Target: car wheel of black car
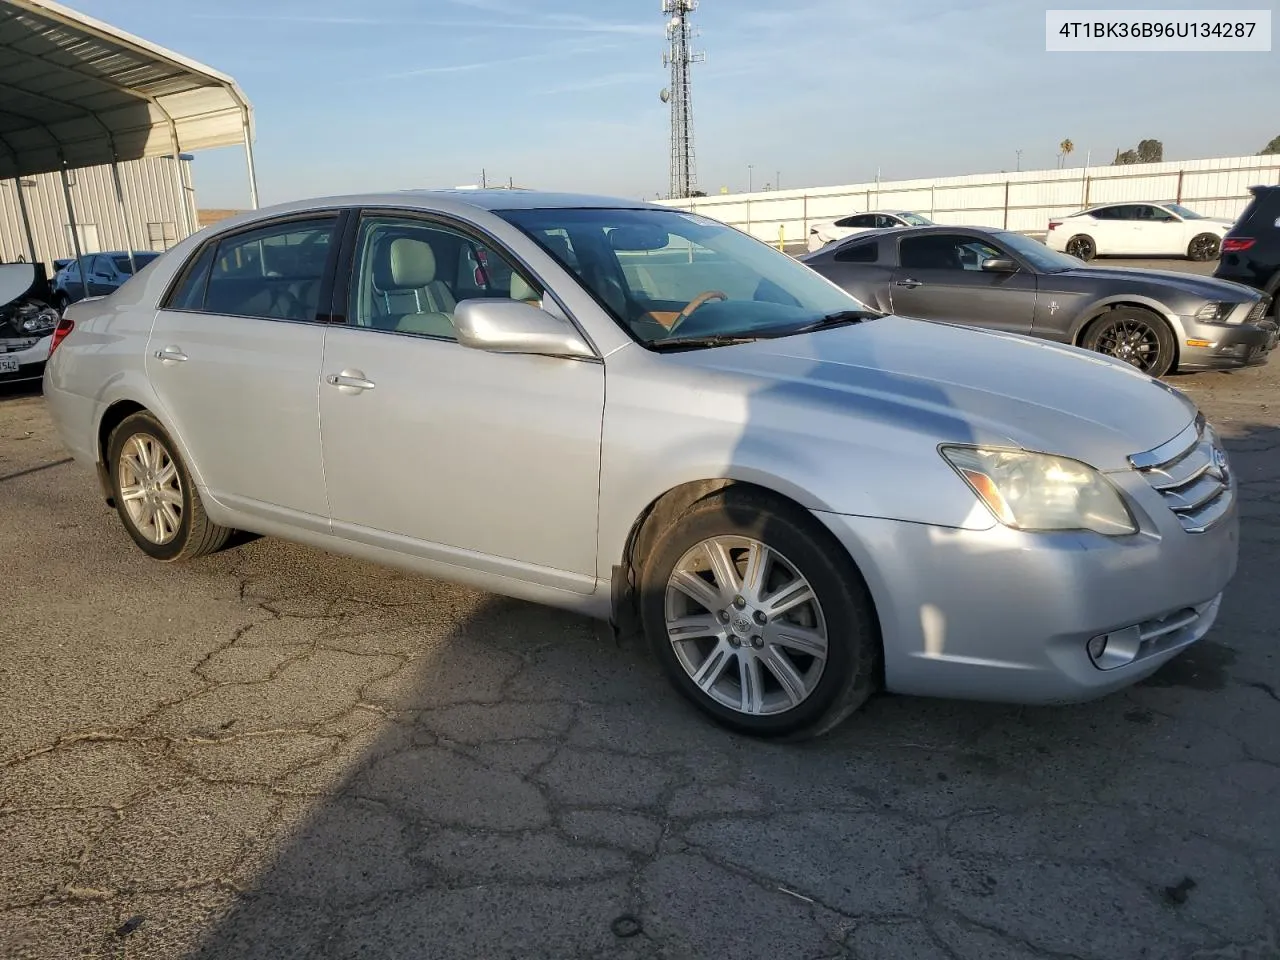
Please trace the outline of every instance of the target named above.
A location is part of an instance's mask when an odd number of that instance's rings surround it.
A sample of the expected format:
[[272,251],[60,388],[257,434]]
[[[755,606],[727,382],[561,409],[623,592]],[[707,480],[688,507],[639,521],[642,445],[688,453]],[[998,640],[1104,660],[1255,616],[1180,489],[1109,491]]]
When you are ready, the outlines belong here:
[[1203,262],[1215,259],[1220,255],[1221,241],[1215,234],[1203,233],[1194,237],[1189,244],[1187,255],[1191,261]]
[[123,524],[135,543],[152,558],[167,561],[189,560],[219,550],[225,545],[232,531],[210,522],[189,472],[164,428],[150,413],[140,412],[125,418],[113,432],[108,443],[108,460],[114,501]]
[[65,294],[59,292],[54,295],[52,299],[52,305],[60,314],[64,312],[69,304],[69,300]]
[[1069,240],[1066,246],[1066,252],[1070,255],[1087,262],[1093,259],[1096,254],[1096,245],[1093,239],[1087,235],[1076,235]]
[[1085,348],[1122,360],[1154,377],[1162,376],[1172,368],[1175,358],[1175,340],[1171,329],[1164,320],[1147,310],[1121,307],[1111,310],[1092,323],[1081,342]]
[[701,710],[731,729],[754,736],[799,738],[815,736],[829,730],[864,703],[879,681],[881,652],[878,624],[867,588],[856,568],[828,532],[800,509],[757,492],[728,488],[699,500],[667,528],[655,532],[640,571],[640,611],[645,632],[662,667],[676,687]]

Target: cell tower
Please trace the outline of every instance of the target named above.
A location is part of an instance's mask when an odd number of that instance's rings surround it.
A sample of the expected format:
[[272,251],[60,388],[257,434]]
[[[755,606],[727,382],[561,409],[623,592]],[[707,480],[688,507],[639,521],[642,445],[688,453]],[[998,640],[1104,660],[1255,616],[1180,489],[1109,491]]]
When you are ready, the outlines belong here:
[[671,124],[670,137],[670,180],[669,195],[673,198],[689,197],[696,187],[696,170],[692,121],[690,65],[705,60],[705,55],[691,51],[691,42],[697,35],[690,22],[690,15],[698,8],[698,0],[662,0],[662,12],[668,19],[666,30],[670,47],[663,57],[663,63],[670,68],[671,84],[661,92],[661,99],[670,105]]

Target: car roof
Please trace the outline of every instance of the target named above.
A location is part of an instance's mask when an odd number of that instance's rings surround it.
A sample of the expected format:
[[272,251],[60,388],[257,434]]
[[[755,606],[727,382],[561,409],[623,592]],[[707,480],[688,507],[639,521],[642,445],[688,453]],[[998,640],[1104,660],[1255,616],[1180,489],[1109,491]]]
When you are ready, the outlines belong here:
[[680,212],[679,208],[614,197],[586,194],[527,190],[495,189],[409,189],[399,191],[327,196],[287,202],[244,212],[217,222],[215,229],[220,233],[274,216],[351,207],[384,207],[420,210],[465,216],[473,211],[521,210],[555,208],[566,209],[647,209]]

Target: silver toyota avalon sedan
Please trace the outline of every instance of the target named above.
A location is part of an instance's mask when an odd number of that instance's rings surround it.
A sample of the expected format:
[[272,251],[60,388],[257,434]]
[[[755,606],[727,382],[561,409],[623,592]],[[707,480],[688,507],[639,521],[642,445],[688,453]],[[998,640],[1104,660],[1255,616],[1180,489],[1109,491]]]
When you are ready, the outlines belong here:
[[138,547],[160,561],[186,560],[220,549],[234,529],[277,536],[642,629],[677,689],[718,721],[748,734],[802,736],[829,730],[880,686],[901,693],[1039,703],[1086,700],[1138,681],[1207,632],[1238,561],[1237,486],[1217,437],[1184,395],[1118,361],[1040,340],[877,314],[798,262],[723,224],[678,210],[604,198],[514,191],[377,194],[295,203],[246,214],[188,238],[110,296],[72,305],[58,328],[43,387],[65,446],[96,471],[105,496]]

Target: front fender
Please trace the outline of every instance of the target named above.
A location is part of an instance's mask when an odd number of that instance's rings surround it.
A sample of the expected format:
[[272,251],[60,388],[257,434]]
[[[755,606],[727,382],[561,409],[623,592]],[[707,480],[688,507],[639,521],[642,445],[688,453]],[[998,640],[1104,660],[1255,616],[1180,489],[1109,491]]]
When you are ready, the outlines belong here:
[[1156,313],[1168,322],[1174,333],[1176,341],[1180,343],[1185,339],[1185,332],[1180,315],[1173,310],[1164,302],[1148,295],[1125,292],[1105,296],[1091,303],[1079,312],[1071,329],[1071,344],[1077,344],[1086,326],[1101,314],[1115,307],[1128,306],[1142,307]]

